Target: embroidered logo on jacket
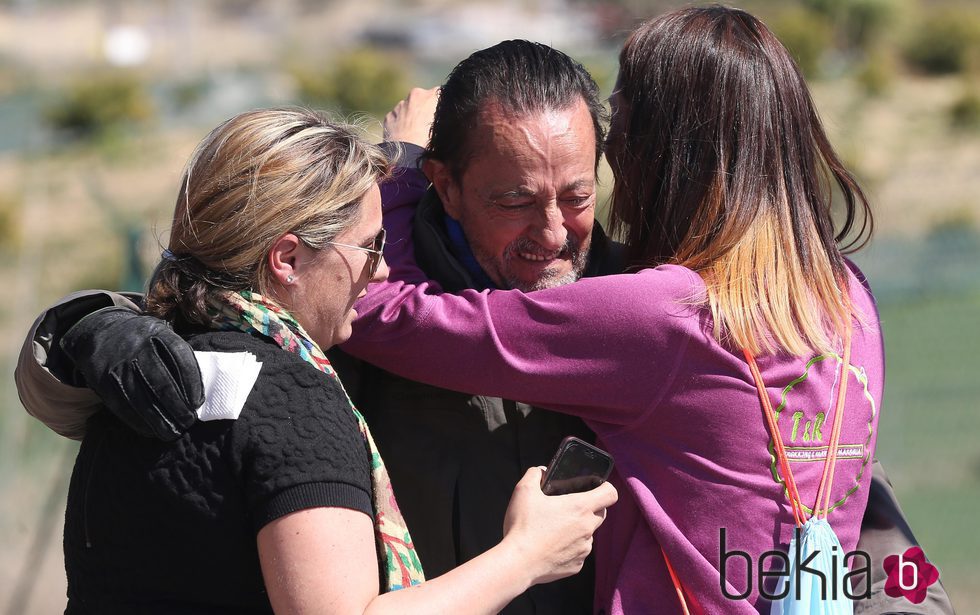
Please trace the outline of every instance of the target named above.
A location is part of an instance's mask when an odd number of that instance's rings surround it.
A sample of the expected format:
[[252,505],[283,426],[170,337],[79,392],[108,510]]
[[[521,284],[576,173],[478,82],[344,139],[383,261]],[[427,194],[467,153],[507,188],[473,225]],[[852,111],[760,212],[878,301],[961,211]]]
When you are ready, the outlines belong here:
[[[793,464],[798,483],[810,464],[820,472],[827,457],[833,424],[833,411],[839,386],[841,357],[835,354],[823,354],[809,360],[802,374],[793,380],[782,390],[780,403],[775,410],[778,426],[783,436],[788,460]],[[848,373],[846,413],[838,446],[838,462],[853,460],[850,464],[838,463],[834,490],[836,499],[831,505],[831,510],[843,504],[857,489],[871,457],[870,446],[874,433],[874,421],[876,414],[876,403],[869,390],[868,376],[862,366],[850,365]],[[785,487],[785,482],[779,471],[772,443],[770,439],[771,471],[773,479]],[[828,386],[827,378],[829,374],[827,370],[833,370],[832,386]],[[809,515],[813,512],[806,504],[807,496],[801,493],[804,497],[804,508]],[[823,400],[815,408],[813,400]]]

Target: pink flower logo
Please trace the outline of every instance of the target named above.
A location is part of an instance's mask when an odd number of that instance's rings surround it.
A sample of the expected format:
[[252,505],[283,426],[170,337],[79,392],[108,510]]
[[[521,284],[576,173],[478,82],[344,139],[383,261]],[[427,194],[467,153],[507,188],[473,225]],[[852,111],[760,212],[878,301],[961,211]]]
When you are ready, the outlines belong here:
[[924,601],[929,587],[939,580],[939,571],[935,566],[928,562],[922,549],[917,546],[912,546],[903,555],[891,555],[886,557],[883,564],[883,568],[887,575],[885,590],[886,595],[896,598],[903,597],[915,605]]

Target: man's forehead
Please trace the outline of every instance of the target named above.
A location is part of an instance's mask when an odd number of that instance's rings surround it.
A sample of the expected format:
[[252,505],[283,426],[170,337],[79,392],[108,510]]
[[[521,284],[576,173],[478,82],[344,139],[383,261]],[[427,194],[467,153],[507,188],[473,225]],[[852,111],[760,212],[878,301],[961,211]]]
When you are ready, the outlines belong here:
[[475,116],[470,130],[475,133],[482,131],[488,127],[502,125],[512,127],[528,126],[539,123],[543,120],[555,122],[571,123],[572,119],[579,120],[577,128],[587,129],[591,133],[595,133],[592,118],[585,100],[581,97],[577,97],[566,104],[558,105],[545,105],[537,108],[527,109],[514,108],[506,103],[495,99],[491,99],[480,106]]
[[511,110],[505,105],[495,101],[483,105],[478,113],[467,137],[467,156],[465,168],[481,161],[497,165],[503,173],[532,163],[537,158],[550,158],[552,162],[572,166],[594,169],[596,165],[595,131],[591,116],[583,100],[579,98],[577,103],[566,107],[551,107],[529,111]]

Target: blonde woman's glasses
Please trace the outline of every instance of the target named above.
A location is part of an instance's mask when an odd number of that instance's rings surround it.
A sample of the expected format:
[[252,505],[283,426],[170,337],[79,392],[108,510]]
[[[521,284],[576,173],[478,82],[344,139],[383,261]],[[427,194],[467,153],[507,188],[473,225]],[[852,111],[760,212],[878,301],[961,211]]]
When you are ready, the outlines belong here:
[[386,232],[383,227],[372,241],[371,247],[365,247],[331,241],[325,243],[336,246],[364,251],[369,253],[370,257],[370,270],[369,277],[374,277],[379,267],[383,257],[383,253],[386,237]]

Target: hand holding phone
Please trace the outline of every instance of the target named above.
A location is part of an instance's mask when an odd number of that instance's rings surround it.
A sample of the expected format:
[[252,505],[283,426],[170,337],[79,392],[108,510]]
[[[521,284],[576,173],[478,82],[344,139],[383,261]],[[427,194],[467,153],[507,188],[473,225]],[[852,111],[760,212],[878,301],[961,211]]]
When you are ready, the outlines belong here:
[[608,477],[614,465],[612,457],[606,452],[574,436],[569,436],[562,441],[543,476],[541,489],[547,495],[558,495],[588,491],[602,484]]
[[546,583],[578,572],[592,547],[592,535],[605,518],[605,511],[616,503],[618,496],[615,488],[609,482],[587,492],[567,494],[561,497],[550,497],[541,491],[545,467],[530,467],[516,486],[506,512],[503,525],[504,535],[503,542],[519,546],[523,571],[530,575],[534,583]]

